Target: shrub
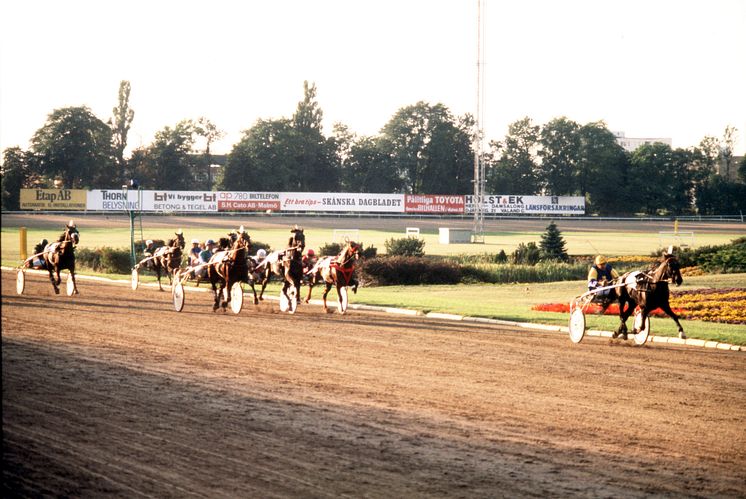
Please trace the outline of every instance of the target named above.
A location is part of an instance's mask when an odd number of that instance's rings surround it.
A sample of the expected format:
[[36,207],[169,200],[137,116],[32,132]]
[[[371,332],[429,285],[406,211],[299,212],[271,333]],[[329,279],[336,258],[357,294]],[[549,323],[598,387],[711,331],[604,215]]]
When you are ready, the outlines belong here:
[[569,263],[549,261],[540,262],[535,265],[517,264],[485,264],[467,265],[462,267],[463,281],[468,283],[483,282],[497,284],[519,282],[550,282],[585,279],[588,269],[586,263]]
[[260,249],[264,249],[267,253],[269,253],[271,249],[270,245],[259,241],[253,240],[252,239],[251,244],[252,246],[251,251],[255,253]]
[[462,272],[457,264],[445,261],[408,256],[387,256],[364,260],[358,269],[359,278],[364,285],[408,285],[431,284],[455,284],[461,282]]
[[321,246],[318,251],[320,256],[335,256],[340,253],[342,248],[341,244],[332,242],[333,243],[327,243]]
[[[377,249],[376,247],[371,245],[372,246],[366,247],[368,248],[363,247],[362,251],[360,252],[360,256],[365,259],[369,259],[376,258],[377,256]],[[361,245],[362,247],[362,242]]]
[[386,251],[389,256],[396,256],[419,257],[424,256],[424,250],[425,240],[411,237],[406,238],[394,238],[388,239],[385,243]]
[[530,242],[526,244],[520,242],[518,246],[511,256],[511,262],[515,264],[521,264],[534,265],[540,260],[540,251],[535,242]]

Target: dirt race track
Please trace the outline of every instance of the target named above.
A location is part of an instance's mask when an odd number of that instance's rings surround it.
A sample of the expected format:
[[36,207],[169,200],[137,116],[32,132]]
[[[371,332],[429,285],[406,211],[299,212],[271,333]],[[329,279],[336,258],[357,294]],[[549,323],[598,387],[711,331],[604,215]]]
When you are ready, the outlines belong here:
[[746,355],[740,352],[652,345],[641,348],[594,337],[574,346],[565,335],[358,311],[325,315],[319,306],[303,305],[294,316],[279,313],[277,301],[247,306],[239,315],[212,313],[209,294],[188,292],[183,313],[172,311],[169,293],[80,280],[78,297],[55,296],[46,278],[29,274],[25,295],[15,294],[15,274],[2,271],[3,496],[148,497],[633,497],[651,496],[746,497]]

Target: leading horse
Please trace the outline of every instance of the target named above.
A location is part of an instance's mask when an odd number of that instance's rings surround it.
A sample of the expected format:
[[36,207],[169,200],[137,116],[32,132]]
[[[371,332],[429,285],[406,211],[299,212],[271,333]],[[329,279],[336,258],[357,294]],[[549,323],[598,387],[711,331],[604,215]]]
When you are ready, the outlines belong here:
[[46,247],[43,256],[55,294],[59,294],[59,285],[61,281],[60,271],[67,269],[73,282],[74,293],[79,294],[76,283],[75,276],[75,261],[74,246],[79,243],[79,233],[74,223],[71,221],[66,225],[64,233],[59,237],[57,242],[51,244]]
[[305,302],[309,302],[314,284],[322,282],[325,284],[325,290],[322,296],[324,310],[328,313],[327,300],[327,296],[333,285],[337,289],[339,308],[340,312],[345,313],[347,306],[346,299],[343,300],[341,289],[352,285],[353,292],[357,291],[358,282],[353,275],[356,261],[360,258],[361,245],[352,241],[347,241],[339,254],[335,257],[325,257],[320,259],[313,268],[308,271],[309,279],[308,278],[309,290]]
[[[641,319],[639,323],[643,329],[649,313],[658,308],[662,310],[675,321],[678,327],[679,337],[685,340],[686,336],[677,315],[671,308],[669,302],[669,282],[674,282],[678,287],[683,281],[678,260],[672,254],[664,253],[660,262],[655,268],[648,272],[633,271],[619,277],[620,286],[617,291],[619,304],[620,327],[613,334],[614,339],[621,334],[625,340],[628,333],[626,321],[638,305],[640,307]],[[632,334],[639,332],[635,327]]]

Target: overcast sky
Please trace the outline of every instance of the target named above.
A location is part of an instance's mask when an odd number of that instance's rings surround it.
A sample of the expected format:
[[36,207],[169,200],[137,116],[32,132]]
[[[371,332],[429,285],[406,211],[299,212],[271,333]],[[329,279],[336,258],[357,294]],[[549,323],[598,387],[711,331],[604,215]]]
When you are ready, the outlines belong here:
[[[197,1],[4,0],[0,12],[0,149],[17,145],[25,149],[34,132],[45,124],[48,114],[57,108],[86,105],[105,122],[111,117],[121,79],[131,81],[135,117],[129,137],[130,148],[151,144],[155,132],[184,119],[208,118],[228,135],[212,150],[225,154],[257,120],[290,117],[303,96],[303,80],[316,83],[327,136],[339,121],[359,135],[375,135],[399,108],[421,101],[444,104],[456,115],[476,112],[477,0],[279,0],[271,1],[227,0]],[[623,2],[595,0],[486,0],[484,11],[485,114],[483,127],[488,140],[502,140],[510,123],[527,116],[539,125],[561,115],[582,124],[603,119],[612,131],[624,131],[628,137],[669,137],[675,147],[694,147],[706,135],[721,138],[727,124],[738,128],[737,154],[744,154],[746,143],[746,0],[630,0]]]

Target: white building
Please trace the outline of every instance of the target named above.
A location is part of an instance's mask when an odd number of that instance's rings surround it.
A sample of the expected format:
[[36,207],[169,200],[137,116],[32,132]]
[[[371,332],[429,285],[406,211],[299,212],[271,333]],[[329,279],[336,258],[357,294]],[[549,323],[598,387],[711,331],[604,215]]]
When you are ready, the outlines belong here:
[[621,146],[628,152],[632,152],[641,146],[646,144],[661,143],[672,146],[672,138],[638,138],[626,137],[624,132],[613,132],[617,142]]

